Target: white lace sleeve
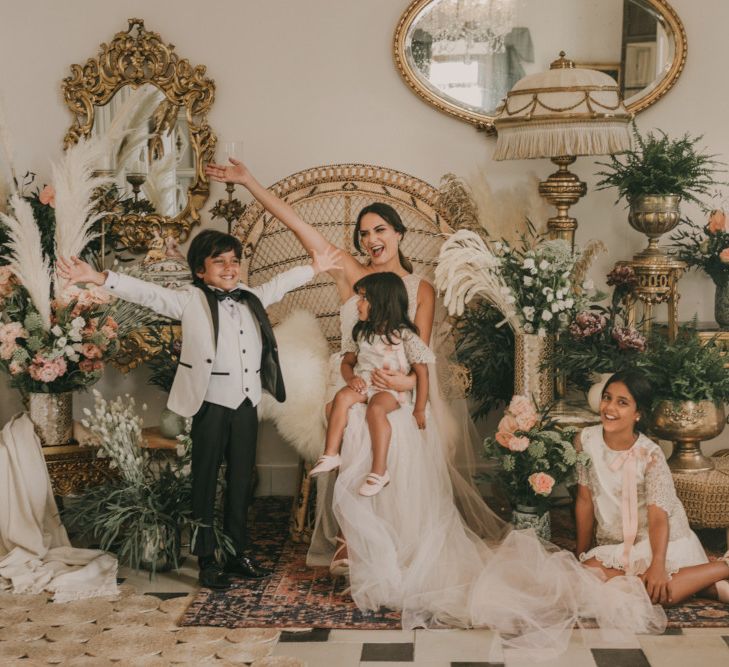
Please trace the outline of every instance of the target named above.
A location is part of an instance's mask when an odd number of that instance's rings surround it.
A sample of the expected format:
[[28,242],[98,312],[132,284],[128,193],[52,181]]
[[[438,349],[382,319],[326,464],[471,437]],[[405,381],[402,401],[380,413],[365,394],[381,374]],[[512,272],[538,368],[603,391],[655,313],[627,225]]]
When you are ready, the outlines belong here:
[[433,353],[417,334],[406,329],[402,333],[402,338],[405,354],[407,359],[410,364],[426,364],[435,363],[435,357]]
[[576,465],[577,483],[584,486],[590,487],[590,483],[589,472],[588,467],[578,462]]
[[675,489],[670,471],[662,451],[657,448],[652,454],[651,459],[647,466],[645,476],[646,505],[656,505],[665,511],[670,517],[673,512],[677,501]]
[[350,330],[349,335],[342,335],[341,344],[341,353],[345,354],[349,352],[357,354],[358,352],[358,348],[355,342],[352,338]]

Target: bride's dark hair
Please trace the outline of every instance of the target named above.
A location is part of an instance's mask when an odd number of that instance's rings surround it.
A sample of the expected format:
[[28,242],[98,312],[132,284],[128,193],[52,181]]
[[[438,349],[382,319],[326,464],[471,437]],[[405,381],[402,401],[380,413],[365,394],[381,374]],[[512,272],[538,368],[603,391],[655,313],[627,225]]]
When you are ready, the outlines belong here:
[[[401,218],[397,211],[390,205],[380,202],[375,202],[361,209],[357,217],[353,234],[353,242],[354,246],[358,252],[363,252],[360,243],[360,232],[361,220],[366,214],[371,213],[378,215],[382,219],[404,238],[408,228],[403,223]],[[398,247],[398,255],[401,266],[410,273],[413,273],[413,267],[411,262],[407,259]]]
[[391,335],[404,328],[408,329],[418,334],[418,328],[410,319],[408,315],[408,297],[406,288],[402,278],[391,272],[378,272],[367,275],[356,282],[353,287],[355,293],[362,294],[369,303],[370,307],[368,319],[364,321],[360,320],[355,324],[352,333],[352,337],[355,342],[362,336],[369,344],[376,335],[383,335],[389,344],[397,344],[396,340],[391,339]]

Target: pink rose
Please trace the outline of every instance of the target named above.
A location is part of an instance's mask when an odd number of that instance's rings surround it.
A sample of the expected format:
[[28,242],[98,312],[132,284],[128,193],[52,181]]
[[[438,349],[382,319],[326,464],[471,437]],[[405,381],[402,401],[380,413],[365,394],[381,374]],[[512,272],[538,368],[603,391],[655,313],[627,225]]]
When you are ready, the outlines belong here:
[[82,372],[86,373],[90,373],[103,368],[103,361],[88,359],[84,359],[79,362],[79,368]]
[[520,452],[525,451],[528,447],[530,443],[529,439],[525,436],[518,437],[512,436],[507,446],[512,451],[516,452]]
[[507,412],[498,424],[495,438],[499,444],[507,448],[510,448],[510,443],[516,430],[518,430],[518,424],[515,418],[513,417]]
[[707,232],[710,234],[715,234],[718,232],[722,232],[726,230],[726,216],[724,211],[720,209],[711,211],[707,227]]
[[517,427],[515,430],[527,431],[534,427],[538,421],[538,416],[530,399],[525,396],[517,395],[512,398],[508,411],[515,418]]
[[43,205],[49,205],[55,209],[55,197],[56,193],[54,188],[50,185],[46,185],[39,194],[39,200]]
[[528,477],[528,481],[534,492],[539,495],[548,496],[551,492],[555,483],[554,478],[543,472],[537,472],[539,473],[534,473]]
[[24,365],[16,361],[12,361],[9,366],[9,372],[13,375],[17,375],[25,371]]
[[92,343],[84,343],[81,347],[81,352],[86,358],[91,359],[100,359],[102,356],[102,351],[100,347]]
[[49,383],[66,373],[67,367],[65,360],[61,357],[53,360],[45,358],[37,354],[28,370],[30,375],[34,380],[45,383]]

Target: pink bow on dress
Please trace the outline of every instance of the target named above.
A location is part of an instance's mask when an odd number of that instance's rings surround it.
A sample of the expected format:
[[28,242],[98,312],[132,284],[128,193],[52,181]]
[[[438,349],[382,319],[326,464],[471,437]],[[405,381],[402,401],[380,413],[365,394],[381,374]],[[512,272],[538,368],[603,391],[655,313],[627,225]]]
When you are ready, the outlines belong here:
[[624,569],[628,570],[630,554],[637,535],[638,523],[637,465],[642,457],[634,445],[632,448],[621,453],[609,466],[610,470],[614,472],[622,468],[622,525],[624,541],[624,548],[622,560]]

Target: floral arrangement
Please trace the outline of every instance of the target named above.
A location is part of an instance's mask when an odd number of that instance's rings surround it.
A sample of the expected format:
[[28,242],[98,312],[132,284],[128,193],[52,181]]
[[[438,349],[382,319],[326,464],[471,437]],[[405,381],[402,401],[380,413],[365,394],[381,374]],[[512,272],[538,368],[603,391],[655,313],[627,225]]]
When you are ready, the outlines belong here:
[[436,284],[444,293],[444,299],[451,315],[462,315],[466,304],[477,294],[481,294],[499,310],[515,332],[544,335],[557,333],[568,325],[572,311],[581,308],[587,297],[587,285],[575,282],[581,254],[579,249],[572,250],[569,244],[562,240],[545,240],[539,235],[523,236],[519,245],[514,246],[504,241],[493,242],[487,241],[473,231],[461,229],[448,238],[442,246],[436,271]]
[[539,414],[529,398],[517,395],[513,397],[498,426],[495,436],[486,439],[484,443],[485,455],[498,462],[497,476],[512,504],[536,508],[538,514],[548,510],[551,494],[558,483],[574,484],[575,480],[575,465],[589,465],[589,457],[583,452],[577,452],[572,443],[577,430],[573,428],[561,428],[545,413]]
[[568,381],[585,390],[592,383],[592,373],[613,373],[635,364],[638,356],[646,350],[646,340],[639,330],[626,324],[625,297],[638,282],[634,272],[630,266],[618,266],[607,275],[607,285],[614,287],[610,305],[606,307],[593,303],[589,309],[578,312],[571,321],[565,334],[557,340],[555,352],[555,366],[565,373]]
[[11,378],[11,385],[25,392],[61,393],[87,386],[97,381],[102,374],[104,361],[118,350],[118,324],[112,315],[111,299],[99,289],[80,290],[76,288],[66,290],[51,303],[50,328],[46,328],[41,317],[27,294],[7,267],[0,267],[0,366]]
[[[190,476],[191,444],[189,433],[189,419],[185,435],[178,437],[177,455],[159,459],[154,451],[143,446],[143,418],[137,414],[134,398],[126,394],[108,402],[94,389],[94,410],[85,409],[82,424],[94,434],[98,447],[97,457],[107,459],[115,475],[104,483],[88,489],[64,510],[64,522],[82,536],[100,544],[101,548],[116,553],[120,560],[137,569],[143,565],[154,573],[158,566],[178,567],[182,532],[187,529],[193,532],[198,524],[191,518],[191,480]],[[215,534],[220,549],[232,550],[230,540],[217,528]]]
[[687,219],[682,221],[680,226],[670,238],[673,242],[675,254],[690,267],[702,270],[717,284],[729,281],[729,235],[726,214],[722,207],[710,212],[707,222],[703,227]]

